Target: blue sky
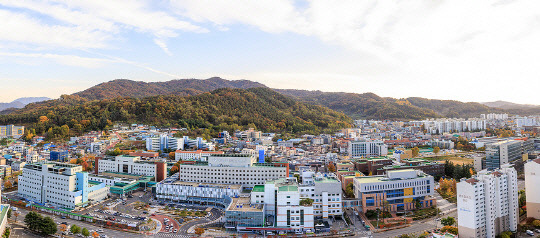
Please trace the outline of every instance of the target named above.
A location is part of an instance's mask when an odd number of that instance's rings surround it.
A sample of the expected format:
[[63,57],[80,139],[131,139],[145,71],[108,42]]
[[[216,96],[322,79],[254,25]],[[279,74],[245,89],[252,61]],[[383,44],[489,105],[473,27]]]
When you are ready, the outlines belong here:
[[181,78],[206,78],[217,76],[228,79],[246,79],[261,82],[271,87],[360,93],[373,92],[379,95],[398,98],[414,96],[465,101],[484,101],[505,100],[519,103],[540,104],[540,68],[537,63],[540,50],[540,17],[535,10],[540,4],[534,1],[415,1],[380,1],[362,0],[324,1],[320,0],[304,1],[270,0],[247,1],[235,0],[223,1],[189,0],[143,1],[4,0],[0,2],[0,81],[3,88],[0,103],[26,96],[46,96],[54,98],[82,90],[99,83],[119,78],[147,81],[163,81]]

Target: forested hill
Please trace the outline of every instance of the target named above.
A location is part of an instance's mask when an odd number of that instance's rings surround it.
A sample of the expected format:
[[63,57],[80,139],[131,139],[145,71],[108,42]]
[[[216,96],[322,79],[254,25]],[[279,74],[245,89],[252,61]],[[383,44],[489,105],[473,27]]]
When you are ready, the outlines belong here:
[[111,126],[113,122],[142,123],[159,126],[186,127],[191,129],[206,128],[204,133],[215,136],[219,131],[226,130],[244,129],[251,126],[264,131],[298,134],[307,133],[314,134],[331,131],[350,126],[351,119],[343,113],[337,112],[321,106],[308,104],[294,100],[267,88],[235,89],[225,88],[192,96],[165,95],[137,98],[120,97],[109,99],[89,101],[73,95],[64,95],[59,99],[28,105],[9,114],[0,116],[0,124],[25,124],[34,129],[36,134],[62,134],[66,127],[77,132],[102,129]]
[[324,106],[334,110],[343,112],[348,115],[354,118],[385,119],[398,119],[403,120],[414,119],[418,120],[423,119],[440,117],[441,115],[429,109],[418,107],[404,100],[389,98],[383,98],[371,93],[356,94],[356,93],[328,92],[286,89],[275,89],[279,92],[305,102]]
[[144,97],[160,95],[167,95],[172,94],[182,96],[189,96],[211,91],[221,88],[238,88],[245,89],[259,87],[267,87],[264,85],[256,82],[245,80],[227,80],[217,77],[213,77],[205,80],[197,79],[183,79],[160,82],[146,82],[123,79],[118,79],[96,85],[83,91],[72,94],[88,100],[95,100],[108,99],[118,97],[135,97],[139,98]]

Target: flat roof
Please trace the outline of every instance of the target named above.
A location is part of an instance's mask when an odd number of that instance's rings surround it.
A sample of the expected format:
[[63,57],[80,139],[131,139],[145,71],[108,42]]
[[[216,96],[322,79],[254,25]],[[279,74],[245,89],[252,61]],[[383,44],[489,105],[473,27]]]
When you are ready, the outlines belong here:
[[298,191],[298,186],[294,185],[288,185],[284,186],[280,186],[278,191],[282,192],[297,191]]
[[264,192],[265,190],[264,185],[255,185],[252,190],[252,192]]
[[263,212],[264,205],[262,204],[250,204],[250,198],[248,197],[240,197],[236,198],[232,198],[232,201],[230,205],[227,210],[230,211],[236,211],[255,212]]

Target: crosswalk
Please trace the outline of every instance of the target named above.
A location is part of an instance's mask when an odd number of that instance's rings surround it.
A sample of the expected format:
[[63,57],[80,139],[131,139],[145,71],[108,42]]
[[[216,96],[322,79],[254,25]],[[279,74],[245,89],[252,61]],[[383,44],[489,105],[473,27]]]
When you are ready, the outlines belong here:
[[171,233],[161,233],[161,232],[153,236],[154,237],[159,238],[157,237],[172,238],[189,238],[193,236],[190,236],[186,235]]

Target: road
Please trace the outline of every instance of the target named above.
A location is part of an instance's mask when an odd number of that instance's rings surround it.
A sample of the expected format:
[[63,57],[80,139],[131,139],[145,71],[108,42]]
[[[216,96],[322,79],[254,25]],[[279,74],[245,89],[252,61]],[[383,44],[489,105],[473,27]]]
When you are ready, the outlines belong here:
[[[67,222],[68,225],[74,225],[74,224],[82,228],[86,228],[90,231],[94,231],[98,229],[103,229],[104,231],[105,232],[99,234],[104,234],[108,236],[108,237],[121,238],[129,238],[146,237],[144,236],[145,235],[128,232],[118,231],[116,230],[106,229],[102,227],[93,225],[93,224],[85,222],[69,219],[62,219],[61,217],[49,214],[42,214],[42,215],[51,217],[57,224],[64,222]],[[21,222],[23,221],[24,217],[29,211],[28,211],[24,209],[19,209],[17,210],[21,213],[18,218],[18,221]]]

